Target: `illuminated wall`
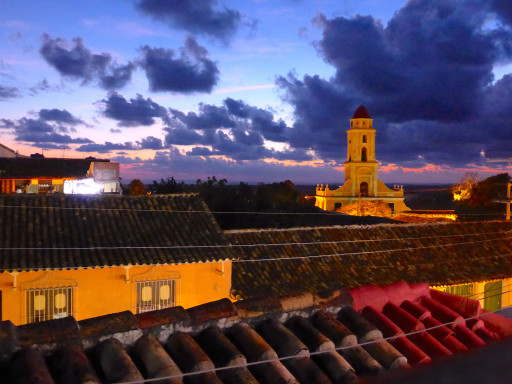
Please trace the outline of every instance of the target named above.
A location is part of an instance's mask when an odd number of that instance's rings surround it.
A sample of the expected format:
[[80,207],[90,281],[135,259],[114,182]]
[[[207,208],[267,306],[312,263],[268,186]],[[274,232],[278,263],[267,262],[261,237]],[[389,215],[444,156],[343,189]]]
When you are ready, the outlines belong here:
[[[37,295],[30,303],[26,293],[36,290],[40,291],[60,289],[71,286],[73,292],[72,303],[69,309],[77,320],[128,310],[135,312],[137,301],[136,286],[138,282],[165,279],[176,279],[176,304],[187,308],[229,296],[231,285],[231,261],[219,262],[196,263],[175,265],[91,268],[72,270],[64,270],[11,273],[0,273],[0,284],[2,307],[2,320],[10,320],[17,325],[27,322],[27,310],[41,309],[43,304]],[[47,306],[63,307],[57,298]],[[58,318],[58,310],[51,309],[55,313],[53,317]],[[50,311],[49,307],[44,310]]]
[[477,282],[473,282],[465,284],[446,286],[434,286],[432,288],[465,297],[477,300],[480,302],[482,308],[492,311],[512,305],[512,278],[506,278],[508,279],[496,280],[492,280]]

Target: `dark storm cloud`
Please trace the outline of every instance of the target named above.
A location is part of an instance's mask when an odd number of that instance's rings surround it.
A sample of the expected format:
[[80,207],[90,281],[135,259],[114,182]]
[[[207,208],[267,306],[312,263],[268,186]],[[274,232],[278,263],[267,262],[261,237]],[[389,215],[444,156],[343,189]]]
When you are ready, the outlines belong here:
[[[295,109],[295,124],[287,136],[292,148],[312,149],[325,160],[343,161],[346,144],[346,130],[354,110],[361,104],[366,105],[375,120],[373,125],[377,130],[377,159],[386,162],[414,161],[419,157],[430,164],[459,165],[482,162],[480,151],[504,153],[501,137],[512,136],[512,117],[507,106],[512,105],[511,80],[503,79],[493,84],[493,67],[512,62],[512,29],[505,25],[511,13],[508,3],[497,0],[448,1],[442,0],[411,0],[385,25],[369,16],[339,17],[328,19],[320,14],[315,22],[323,28],[323,37],[316,45],[323,58],[337,69],[334,77],[325,80],[313,75],[305,75],[302,80],[293,75],[278,78],[277,83],[284,91],[284,97]],[[493,16],[501,19],[504,23],[492,22]]]
[[85,124],[81,119],[74,117],[71,113],[66,110],[54,109],[41,109],[39,112],[39,116],[41,120],[46,121],[53,121],[59,123],[64,123],[73,126],[80,124]]
[[62,76],[75,80],[80,80],[82,84],[86,84],[92,81],[97,81],[102,88],[109,90],[117,89],[126,85],[131,79],[131,75],[135,67],[132,63],[121,65],[115,62],[109,53],[94,53],[85,47],[82,39],[78,37],[73,39],[73,43],[69,44],[66,40],[59,38],[54,39],[45,34],[43,37],[43,43],[40,49],[41,54],[48,64],[55,68]]
[[328,160],[343,161],[342,157],[343,149],[346,145],[346,132],[348,121],[357,105],[353,93],[346,93],[330,81],[324,80],[317,76],[310,76],[306,75],[302,81],[298,80],[292,74],[287,77],[279,77],[276,84],[287,91],[283,98],[294,107],[295,121],[293,128],[289,131],[288,142],[294,148],[313,149],[319,157]]
[[163,149],[163,147],[162,140],[154,137],[153,136],[149,136],[145,138],[144,138],[137,142],[139,149],[143,149],[158,150]]
[[164,91],[185,93],[200,92],[210,92],[217,83],[219,76],[219,70],[216,63],[207,58],[207,50],[198,45],[194,38],[187,37],[184,48],[182,49],[179,58],[173,50],[161,48],[153,48],[146,46],[141,48],[142,57],[139,62],[140,66],[145,70],[151,91]]
[[80,152],[92,152],[105,153],[109,153],[116,150],[135,150],[139,148],[131,142],[119,143],[106,142],[103,144],[91,143],[80,146],[76,150]]
[[[222,155],[235,160],[252,160],[272,157],[281,160],[308,160],[312,158],[303,149],[295,150],[277,151],[266,148],[265,139],[277,142],[286,142],[291,130],[283,121],[274,121],[274,116],[272,112],[249,105],[243,101],[226,98],[221,107],[213,105],[200,104],[198,113],[192,112],[185,113],[174,109],[169,109],[172,116],[170,127],[164,128],[167,133],[165,140],[166,145],[197,145],[187,154],[201,156]],[[203,147],[208,145],[212,150]]]
[[166,128],[164,129],[167,133],[165,137],[165,141],[166,145],[193,145],[202,144],[204,140],[203,136],[199,134],[195,131],[187,128]]
[[84,138],[73,138],[69,135],[61,133],[67,131],[65,127],[61,126],[56,126],[41,119],[22,118],[17,120],[11,120],[3,119],[0,123],[0,127],[13,130],[16,140],[27,142],[32,144],[35,146],[40,146],[43,142],[47,148],[51,144],[80,144],[91,143],[91,140]]
[[107,99],[100,100],[104,109],[102,113],[107,117],[118,121],[118,126],[128,127],[147,126],[155,124],[155,118],[159,118],[168,123],[168,114],[166,109],[153,101],[149,98],[145,99],[142,95],[138,94],[135,99],[126,100],[123,96],[116,92],[113,92],[108,95]]
[[235,100],[231,98],[224,99],[224,105],[226,106],[228,113],[240,119],[246,119],[251,121],[251,129],[261,133],[265,139],[277,142],[283,142],[287,141],[289,134],[289,128],[284,121],[280,120],[275,123],[273,114],[269,111],[249,105],[241,100]]
[[209,136],[208,141],[204,144],[211,145],[216,155],[222,155],[235,160],[254,160],[268,158],[272,153],[272,151],[263,146],[263,138],[256,132],[245,132],[241,130],[232,129],[233,138],[220,130]]
[[213,105],[199,103],[199,113],[191,112],[186,113],[173,109],[169,109],[174,119],[173,125],[196,130],[227,128],[243,128],[247,130],[260,133],[265,139],[277,142],[283,142],[287,141],[289,134],[289,128],[283,120],[274,121],[274,116],[272,112],[257,107],[251,106],[240,100],[236,100],[228,98],[223,101],[224,105],[220,107]]
[[225,107],[217,107],[217,106],[200,103],[199,106],[199,113],[189,112],[186,114],[180,111],[173,109],[169,109],[174,118],[182,124],[190,129],[201,130],[205,129],[228,128],[232,128],[236,126],[236,124],[229,115]]
[[512,8],[509,1],[507,0],[490,0],[491,7],[493,8],[499,18],[510,25],[512,25]]
[[20,95],[19,89],[15,87],[11,87],[5,86],[0,85],[0,100],[2,100],[19,97]]
[[273,151],[273,153],[271,157],[282,161],[288,160],[300,162],[303,161],[308,161],[313,159],[313,158],[306,150],[302,149],[292,149],[294,150],[287,149],[289,150],[279,151]]
[[112,90],[121,88],[125,85],[131,81],[132,72],[135,70],[136,66],[132,63],[130,63],[123,65],[110,65],[102,74],[99,79],[101,87],[108,90]]
[[386,28],[371,17],[357,16],[351,19],[339,18],[324,21],[323,39],[319,44],[319,48],[327,61],[337,68],[336,83],[355,89],[359,95],[376,100],[374,112],[394,120],[427,119],[450,121],[470,118],[475,105],[482,97],[482,88],[492,81],[492,66],[498,58],[497,41],[492,33],[481,32],[486,14],[470,2],[448,2],[441,0],[418,0],[410,2],[393,16]]
[[194,34],[199,34],[209,36],[224,41],[229,40],[237,30],[241,22],[241,16],[238,11],[227,8],[218,8],[216,0],[204,0],[200,1],[192,0],[176,0],[172,1],[162,0],[140,0],[137,4],[138,8],[155,19],[164,23],[174,28],[182,29]]
[[194,156],[201,156],[206,157],[210,156],[215,155],[215,152],[214,152],[209,149],[205,147],[193,147],[191,150],[186,152],[187,155]]

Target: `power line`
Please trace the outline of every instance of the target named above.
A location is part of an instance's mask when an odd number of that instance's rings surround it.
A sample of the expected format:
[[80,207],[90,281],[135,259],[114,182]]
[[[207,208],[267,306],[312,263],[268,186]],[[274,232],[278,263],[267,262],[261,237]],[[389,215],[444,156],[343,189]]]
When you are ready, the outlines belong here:
[[[233,263],[250,262],[275,261],[280,260],[284,261],[301,259],[320,258],[330,257],[351,256],[355,255],[376,254],[381,253],[403,251],[410,250],[425,249],[456,246],[458,245],[473,244],[492,241],[496,241],[496,239],[485,239],[483,240],[465,242],[446,244],[432,245],[426,246],[410,247],[391,249],[372,251],[368,251],[352,252],[332,254],[314,255],[301,256],[285,257],[276,258],[254,259],[243,259],[233,260]],[[419,263],[414,265],[420,265]]]
[[[239,263],[257,262],[286,261],[308,259],[326,258],[346,256],[362,255],[401,251],[421,249],[426,249],[440,247],[447,247],[468,244],[473,244],[492,241],[496,241],[496,239],[484,239],[486,240],[435,245],[415,247],[413,248],[409,247],[396,249],[390,249],[374,251],[368,251],[327,254],[272,258],[256,259],[237,259],[231,260],[232,264]],[[33,270],[60,270],[69,269],[94,268],[100,266],[94,266],[74,265],[76,266],[54,267],[11,268],[2,268],[5,270],[28,271]],[[498,255],[492,255],[484,256],[480,255],[473,258],[466,258],[465,261],[477,260],[491,258],[499,258],[512,256],[512,254],[502,254]],[[369,269],[382,268],[396,268],[398,264],[378,265],[366,265],[362,266],[356,265],[352,267],[356,268],[365,268]],[[2,250],[59,250],[59,248],[0,248]],[[67,250],[92,250],[100,248],[63,248]],[[406,264],[410,267],[415,267],[433,264],[431,263]],[[133,248],[137,249],[137,247],[125,247],[111,248],[107,247],[104,249],[129,249]],[[139,249],[159,249],[167,247],[139,247]],[[450,260],[445,260],[441,261],[436,261],[436,263],[448,264],[454,261]],[[213,262],[231,261],[227,258],[210,261]],[[160,265],[181,264],[179,263],[171,263],[167,264],[160,263],[156,264],[146,264],[149,265]],[[119,265],[110,265],[119,267],[134,266],[130,264],[126,265],[121,264]],[[202,247],[210,247],[208,246],[199,246]],[[454,262],[459,263],[459,261]]]
[[[373,242],[418,240],[470,236],[499,235],[512,233],[512,230],[503,231],[446,235],[432,236],[423,236],[403,238],[371,239],[360,239],[332,241],[296,242],[274,243],[238,244],[195,245],[180,245],[158,246],[102,246],[80,247],[0,247],[0,250],[108,250],[131,249],[201,249],[207,248],[211,249],[226,248],[230,249],[235,248],[273,247],[280,246],[300,246],[304,245],[339,244],[350,243]],[[431,245],[427,246],[410,247],[398,249],[394,249],[374,251],[366,251],[360,253],[378,253],[388,251],[393,251],[411,249],[417,249],[457,245],[467,244],[498,240],[496,239],[485,239],[475,241],[456,243]],[[345,254],[330,254],[337,256]]]
[[[456,324],[464,324],[465,326],[466,321],[481,318],[504,310],[508,308],[512,308],[512,306],[507,306],[499,309],[482,313],[478,315],[440,324],[420,330],[410,332],[383,338],[376,339],[369,341],[352,345],[340,347],[328,350],[309,352],[309,356],[314,356],[334,352],[334,351],[338,352],[351,349],[358,347],[362,347],[384,341],[393,341],[397,339],[423,333],[446,326]],[[219,367],[192,372],[171,375],[157,378],[117,383],[118,384],[125,384],[148,383],[168,379],[179,378],[196,375],[233,369],[250,367],[258,365],[272,363],[278,361],[280,362],[303,357],[305,356],[290,355],[274,358],[272,359],[250,362],[243,364]],[[512,291],[508,291],[501,293],[504,294]]]
[[[315,212],[272,212],[250,211],[221,211],[199,210],[179,210],[151,209],[129,208],[107,208],[85,207],[70,207],[48,206],[37,206],[15,205],[0,205],[0,208],[12,208],[35,209],[75,210],[106,211],[120,211],[139,212],[162,213],[187,213],[210,214],[240,214],[263,215],[327,215],[332,217],[339,216],[351,216],[333,211]],[[505,216],[505,213],[458,213],[454,212],[455,215],[459,216]],[[406,211],[400,211],[396,214],[406,214],[412,212]]]

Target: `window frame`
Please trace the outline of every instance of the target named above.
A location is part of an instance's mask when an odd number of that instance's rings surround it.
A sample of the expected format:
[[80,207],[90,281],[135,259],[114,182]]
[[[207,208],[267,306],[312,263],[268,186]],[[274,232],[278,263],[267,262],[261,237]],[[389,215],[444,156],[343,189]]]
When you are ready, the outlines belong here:
[[[32,281],[26,282],[21,285],[22,293],[22,323],[26,324],[78,315],[77,314],[77,306],[76,293],[78,286],[78,281],[73,279],[66,279],[59,276],[55,273],[51,271],[46,271],[41,277]],[[58,294],[65,294],[65,305],[62,307],[56,307],[56,301],[55,299]],[[43,296],[44,300],[44,309],[37,310],[35,301],[37,296]],[[59,312],[55,311],[64,308],[67,310]],[[40,312],[38,315],[36,311]]]
[[[175,271],[170,271],[162,266],[152,266],[149,270],[143,273],[132,276],[131,282],[133,286],[132,295],[132,313],[140,313],[173,307],[181,305],[180,298],[181,277],[179,273]],[[169,299],[161,300],[160,295],[162,294],[161,289],[165,285],[169,286]],[[143,300],[143,294],[142,290],[146,287],[150,287],[151,300]]]

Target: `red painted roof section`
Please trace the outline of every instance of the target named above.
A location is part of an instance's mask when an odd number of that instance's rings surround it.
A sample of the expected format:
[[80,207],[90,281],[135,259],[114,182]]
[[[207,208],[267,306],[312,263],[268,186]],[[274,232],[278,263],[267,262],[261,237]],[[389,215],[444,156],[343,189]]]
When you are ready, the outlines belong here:
[[353,117],[352,117],[353,119],[362,118],[371,118],[369,112],[366,108],[366,107],[362,105],[358,107],[354,113]]

